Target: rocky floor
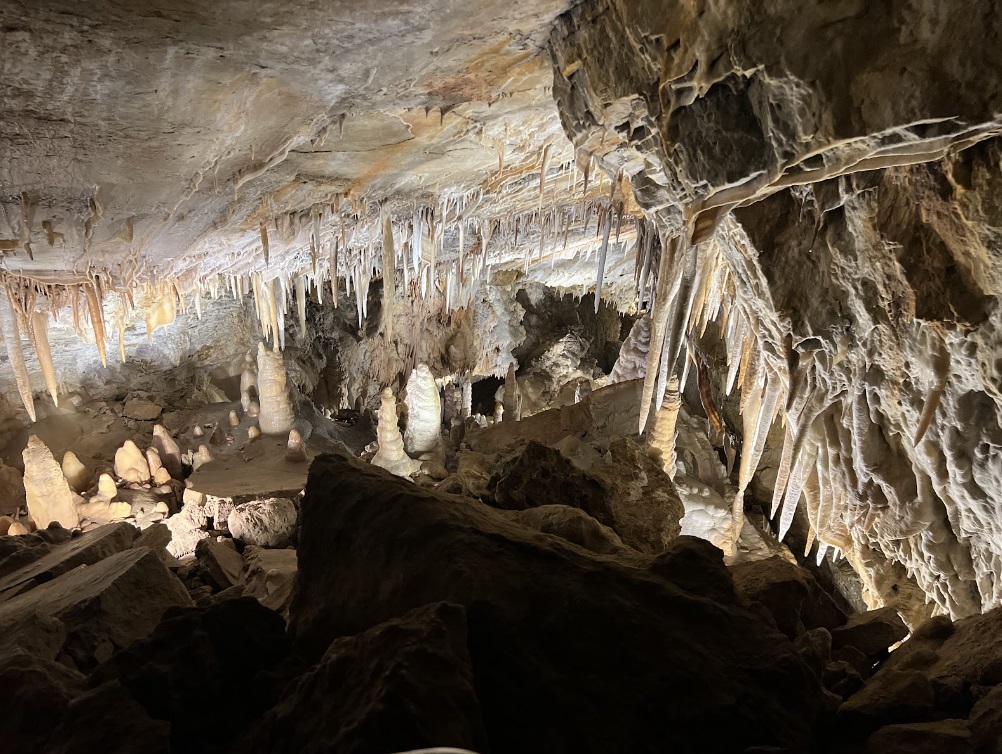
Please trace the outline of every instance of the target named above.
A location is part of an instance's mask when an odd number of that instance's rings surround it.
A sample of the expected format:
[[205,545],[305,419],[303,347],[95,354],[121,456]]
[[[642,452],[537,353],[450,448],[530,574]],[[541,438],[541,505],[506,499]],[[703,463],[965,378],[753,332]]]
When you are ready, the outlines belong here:
[[[480,752],[999,752],[1002,731],[1002,610],[957,622],[937,617],[911,633],[892,608],[854,614],[839,592],[827,589],[763,529],[729,558],[706,540],[681,534],[687,510],[660,464],[628,436],[635,384],[627,382],[597,391],[580,403],[513,422],[471,428],[443,458],[444,480],[423,474],[416,484],[345,453],[317,455],[307,442],[297,455],[284,437],[248,439],[244,422],[229,423],[230,404],[212,404],[185,414],[193,428],[177,433],[182,446],[219,434],[212,460],[191,471],[192,451],[182,451],[181,481],[129,483],[109,469],[118,493],[158,496],[171,509],[159,520],[132,505],[124,519],[65,529],[57,522],[36,532],[0,537],[0,738],[7,750],[58,752],[342,752],[388,754],[433,746]],[[87,489],[74,505],[94,504]]]

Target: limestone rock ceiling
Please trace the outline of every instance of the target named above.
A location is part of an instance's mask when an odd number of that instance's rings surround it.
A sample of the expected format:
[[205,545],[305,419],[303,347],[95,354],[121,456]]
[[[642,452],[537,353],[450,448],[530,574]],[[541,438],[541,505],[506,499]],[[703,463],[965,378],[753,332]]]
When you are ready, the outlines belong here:
[[[416,210],[427,209],[472,223],[467,243],[492,221],[582,200],[583,175],[567,176],[573,157],[548,92],[552,76],[541,45],[563,2],[394,2],[370,3],[271,2],[91,4],[85,10],[66,2],[6,3],[2,9],[3,81],[0,85],[3,213],[0,223],[6,270],[39,281],[80,283],[99,274],[108,289],[179,277],[190,290],[193,279],[265,269],[267,264],[296,268],[311,245],[368,245],[373,217],[371,203],[391,199],[396,223],[409,223]],[[541,198],[539,172],[544,166],[554,178]],[[309,240],[318,214],[320,239]],[[343,275],[352,262],[346,254],[340,261]]]

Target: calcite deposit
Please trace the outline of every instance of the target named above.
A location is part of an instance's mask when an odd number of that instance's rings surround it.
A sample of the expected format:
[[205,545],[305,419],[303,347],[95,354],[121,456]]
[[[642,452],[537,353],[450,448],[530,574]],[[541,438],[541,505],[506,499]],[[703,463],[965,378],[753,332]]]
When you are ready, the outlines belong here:
[[37,0],[0,4],[0,686],[0,748],[22,751],[534,751],[995,752],[1001,739],[1002,451],[1002,12],[997,3],[845,0],[422,0],[416,3],[214,2],[71,3]]

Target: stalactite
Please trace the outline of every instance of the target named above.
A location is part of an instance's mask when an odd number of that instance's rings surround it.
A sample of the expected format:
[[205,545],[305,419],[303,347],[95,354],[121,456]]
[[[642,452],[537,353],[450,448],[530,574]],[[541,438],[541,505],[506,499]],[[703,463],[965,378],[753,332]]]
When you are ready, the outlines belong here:
[[303,275],[298,275],[294,284],[299,328],[301,338],[306,338],[306,290],[305,279]]
[[22,343],[9,289],[6,285],[4,290],[0,291],[0,328],[14,374],[16,383],[24,406],[32,422],[36,420],[33,395],[25,362]]
[[55,406],[58,406],[58,388],[52,355],[48,337],[47,326],[48,317],[44,312],[32,311],[29,320],[29,332],[33,345],[46,386]]
[[91,324],[100,359],[103,367],[107,365],[105,344],[105,327],[103,317],[103,309],[98,299],[98,294],[96,286],[93,282],[84,286],[84,290],[87,301]]
[[393,340],[393,317],[395,310],[395,254],[393,234],[392,219],[388,208],[384,207],[382,211],[382,266],[383,288],[383,325],[384,335],[387,341]]
[[600,302],[604,278],[610,238],[611,232],[611,217],[607,216],[611,213],[611,206],[607,212],[602,245],[599,253],[594,312],[598,314],[600,306]]

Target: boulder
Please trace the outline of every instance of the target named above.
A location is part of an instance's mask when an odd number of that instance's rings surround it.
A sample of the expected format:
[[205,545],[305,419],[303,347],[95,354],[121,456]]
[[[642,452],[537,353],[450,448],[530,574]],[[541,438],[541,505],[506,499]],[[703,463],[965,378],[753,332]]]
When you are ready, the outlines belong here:
[[719,549],[682,542],[684,575],[670,556],[653,560],[646,569],[597,555],[508,521],[491,508],[466,499],[441,496],[350,458],[324,455],[313,463],[303,503],[297,586],[290,611],[290,629],[304,658],[317,660],[335,638],[354,635],[432,602],[448,601],[466,607],[470,656],[491,752],[561,751],[590,752],[666,750],[740,751],[753,746],[779,746],[794,750],[808,749],[813,723],[822,706],[821,689],[790,643],[745,607],[733,592]]
[[85,671],[117,650],[128,646],[154,629],[167,607],[191,605],[190,599],[182,584],[150,550],[139,548],[117,553],[94,564],[70,571],[0,604],[0,634],[13,629],[19,624],[35,615],[48,616],[61,620],[68,634],[60,656]]
[[868,657],[877,657],[886,652],[889,647],[905,638],[909,634],[908,629],[893,607],[885,607],[879,609],[851,615],[843,626],[833,629],[832,634],[833,646],[837,648],[847,646],[854,647]]
[[293,585],[298,568],[297,551],[292,549],[266,549],[251,545],[246,547],[243,554],[246,565],[245,579],[246,583],[244,594],[255,598],[265,606],[278,612],[287,618]]
[[973,707],[970,714],[970,723],[971,743],[975,754],[1002,754],[1002,684],[995,687],[979,700]]
[[207,608],[175,608],[168,611],[149,637],[145,637],[96,668],[89,679],[90,685],[116,683],[128,690],[146,715],[169,723],[172,751],[180,752],[221,751],[232,738],[277,701],[280,688],[269,676],[288,655],[288,644],[282,618],[250,598],[230,600]]
[[598,554],[620,554],[632,552],[612,529],[602,524],[580,509],[565,505],[543,505],[538,507],[517,511],[502,511],[503,516],[537,531],[556,536]]
[[231,540],[227,539],[209,537],[198,542],[195,549],[195,555],[199,565],[199,576],[218,591],[225,590],[242,582],[242,573],[244,566],[244,561]]
[[831,630],[834,645],[834,631],[846,621],[846,617],[831,598],[818,584],[810,572],[780,556],[775,556],[762,560],[743,562],[730,567],[736,589],[745,600],[763,604],[773,616],[779,629],[791,639],[805,630],[822,627]]
[[622,438],[610,442],[607,456],[586,471],[558,450],[533,440],[528,442],[523,450],[492,479],[495,502],[504,509],[521,510],[552,504],[569,505],[581,509],[601,524],[614,530],[626,545],[649,554],[659,554],[680,532],[684,509],[671,480],[640,446],[628,439]]
[[486,752],[488,748],[468,652],[465,610],[457,605],[439,603],[423,606],[357,635],[334,640],[317,665],[289,687],[283,699],[248,734],[240,751],[263,754],[297,754],[301,752],[398,752],[435,747],[452,747]]
[[227,518],[227,524],[230,532],[234,538],[246,544],[274,548],[285,547],[291,543],[295,535],[298,511],[292,501],[284,498],[269,498],[252,501],[235,506],[230,512]]
[[966,720],[948,719],[934,722],[889,725],[878,730],[870,736],[866,743],[866,754],[971,754],[971,733]]
[[860,690],[854,694],[838,709],[838,720],[843,733],[849,736],[871,732],[886,725],[901,723],[924,722],[935,720],[943,715],[937,713],[934,703],[934,692],[927,678],[917,671],[884,670],[877,674]]
[[127,418],[139,421],[153,421],[158,419],[161,415],[163,410],[162,407],[147,399],[139,397],[130,397],[125,401],[122,413]]
[[4,710],[0,717],[0,740],[5,751],[16,752],[41,752],[57,721],[64,715],[72,698],[82,690],[83,677],[80,673],[50,659],[45,659],[18,651],[0,653],[0,706]]
[[128,523],[118,523],[97,528],[53,547],[44,555],[19,569],[0,577],[0,603],[76,568],[81,565],[89,565],[131,548],[136,529]]
[[71,701],[44,749],[47,754],[88,754],[99,751],[103,754],[170,754],[169,735],[170,727],[168,723],[151,718],[120,683],[113,681],[85,692]]

